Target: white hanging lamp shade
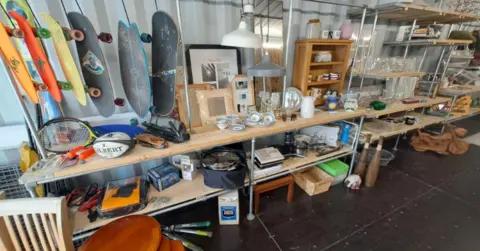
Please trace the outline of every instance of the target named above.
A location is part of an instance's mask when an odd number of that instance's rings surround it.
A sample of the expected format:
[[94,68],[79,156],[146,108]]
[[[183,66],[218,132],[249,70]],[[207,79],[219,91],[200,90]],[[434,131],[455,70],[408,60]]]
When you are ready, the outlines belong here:
[[267,52],[262,58],[260,63],[248,69],[247,74],[248,76],[257,77],[280,77],[285,75],[286,69],[276,64],[272,63],[271,57],[270,57]]
[[243,20],[239,23],[239,28],[223,36],[222,40],[221,45],[226,46],[240,47],[249,48],[261,48],[262,44],[262,39],[247,29],[247,25],[245,21]]

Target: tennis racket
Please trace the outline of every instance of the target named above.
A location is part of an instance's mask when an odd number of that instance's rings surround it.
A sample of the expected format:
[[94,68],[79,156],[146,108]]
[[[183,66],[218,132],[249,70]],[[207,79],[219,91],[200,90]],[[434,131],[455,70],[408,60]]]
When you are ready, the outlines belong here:
[[67,117],[60,117],[51,120],[45,123],[38,132],[40,143],[44,147],[46,151],[59,154],[64,154],[77,147],[82,146],[87,146],[93,143],[93,142],[98,136],[97,134],[89,125],[82,121],[75,118]]

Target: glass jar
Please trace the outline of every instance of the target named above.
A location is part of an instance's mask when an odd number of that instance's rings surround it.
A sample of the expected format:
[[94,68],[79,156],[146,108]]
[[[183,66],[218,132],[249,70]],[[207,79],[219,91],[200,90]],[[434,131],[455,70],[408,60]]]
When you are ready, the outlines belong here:
[[321,28],[321,24],[319,19],[312,19],[308,21],[306,28],[306,39],[318,39],[320,38]]

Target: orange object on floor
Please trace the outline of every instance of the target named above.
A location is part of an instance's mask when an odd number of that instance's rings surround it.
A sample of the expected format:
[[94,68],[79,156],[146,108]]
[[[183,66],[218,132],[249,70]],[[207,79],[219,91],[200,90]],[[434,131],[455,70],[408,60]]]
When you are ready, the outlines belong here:
[[166,237],[167,236],[162,235],[161,240],[161,242],[159,246],[158,251],[170,251],[171,249],[171,240]]
[[102,227],[89,238],[79,249],[79,251],[96,251],[100,250],[105,251],[116,251],[120,250],[125,251],[136,251],[140,250],[145,251],[158,251],[158,247],[160,246],[162,237],[160,225],[153,217],[141,215],[131,215],[116,220]]
[[260,194],[266,192],[270,191],[275,190],[281,187],[288,186],[287,198],[287,202],[289,203],[293,200],[294,182],[293,176],[289,175],[284,177],[280,178],[267,182],[261,184],[254,187],[255,199],[254,207],[255,209],[255,215],[258,215],[259,212]]
[[180,240],[172,240],[171,243],[171,251],[185,251],[185,248]]
[[51,66],[44,52],[40,46],[35,35],[33,30],[29,23],[23,16],[18,13],[14,11],[8,11],[9,15],[14,18],[17,22],[19,27],[24,33],[24,39],[33,60],[42,80],[47,87],[50,94],[51,94],[55,101],[60,102],[62,101],[62,98],[60,89],[58,86],[57,81]]

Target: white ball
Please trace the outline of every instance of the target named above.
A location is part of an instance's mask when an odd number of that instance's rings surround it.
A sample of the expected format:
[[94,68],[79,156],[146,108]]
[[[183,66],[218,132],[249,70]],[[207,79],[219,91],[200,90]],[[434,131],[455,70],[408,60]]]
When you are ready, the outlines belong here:
[[98,155],[104,158],[115,158],[121,156],[127,152],[133,144],[131,145],[127,143],[132,140],[127,134],[119,132],[115,133],[110,133],[103,135],[96,140],[93,147]]

